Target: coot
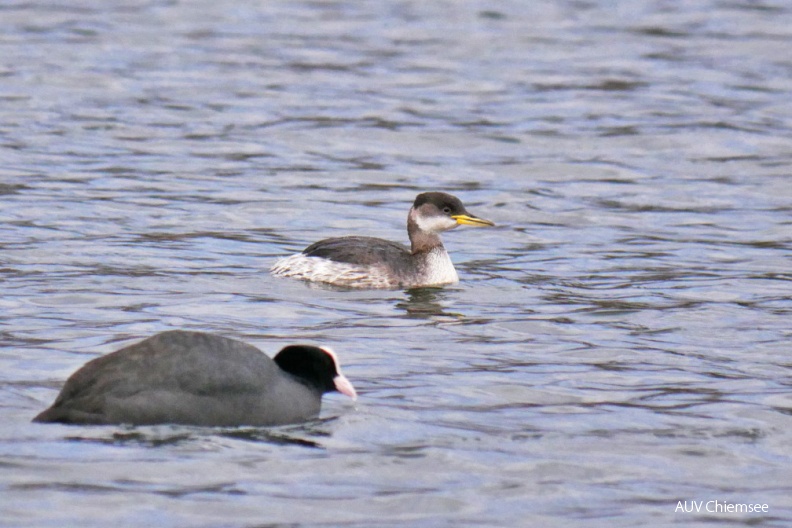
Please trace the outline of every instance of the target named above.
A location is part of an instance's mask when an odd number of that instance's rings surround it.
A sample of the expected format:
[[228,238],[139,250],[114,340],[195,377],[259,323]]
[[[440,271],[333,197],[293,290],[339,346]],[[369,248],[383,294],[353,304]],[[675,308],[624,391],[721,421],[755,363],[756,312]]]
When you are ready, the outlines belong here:
[[319,414],[322,394],[336,390],[355,399],[356,393],[351,383],[341,374],[336,355],[329,348],[304,345],[286,346],[272,360],[256,348],[242,342],[206,333],[182,331],[167,331],[130,346],[88,362],[68,379],[53,405],[34,418],[34,422],[56,422],[74,424],[184,424],[206,426],[262,426],[295,423],[312,419]]

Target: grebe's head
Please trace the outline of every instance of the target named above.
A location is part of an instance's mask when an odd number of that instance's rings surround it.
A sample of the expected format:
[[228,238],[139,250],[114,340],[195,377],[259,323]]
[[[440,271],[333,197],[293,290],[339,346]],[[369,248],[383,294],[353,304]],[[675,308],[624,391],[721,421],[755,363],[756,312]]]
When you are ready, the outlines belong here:
[[452,195],[441,192],[428,192],[417,195],[408,217],[408,223],[412,223],[418,231],[429,234],[437,234],[454,228],[460,225],[485,226],[494,226],[493,222],[475,216],[468,212],[460,199]]

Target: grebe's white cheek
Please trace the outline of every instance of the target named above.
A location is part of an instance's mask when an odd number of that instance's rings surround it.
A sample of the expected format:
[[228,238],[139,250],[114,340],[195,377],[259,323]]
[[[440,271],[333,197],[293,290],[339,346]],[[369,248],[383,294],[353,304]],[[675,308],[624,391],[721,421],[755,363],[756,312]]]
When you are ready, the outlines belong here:
[[419,229],[420,230],[427,233],[437,233],[451,229],[458,226],[457,221],[452,218],[445,216],[436,216],[424,217],[416,214],[416,224]]

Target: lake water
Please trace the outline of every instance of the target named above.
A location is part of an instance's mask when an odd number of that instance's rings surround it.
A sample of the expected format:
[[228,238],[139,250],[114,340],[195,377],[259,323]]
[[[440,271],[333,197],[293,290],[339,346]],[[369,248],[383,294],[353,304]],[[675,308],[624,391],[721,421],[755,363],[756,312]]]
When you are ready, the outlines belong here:
[[[353,527],[788,526],[792,525],[792,7],[785,1],[299,1],[96,1],[70,5],[48,1],[4,2],[0,13],[0,526]],[[309,342],[332,346],[361,398],[328,395],[317,422],[281,428],[89,427],[31,424],[31,418],[52,402],[64,380],[84,362],[160,331],[177,328],[208,331],[252,343],[271,355],[286,343]],[[457,286],[407,291],[339,291],[271,277],[266,270],[277,259],[324,237],[356,233],[406,242],[405,216],[416,193],[438,189],[457,194],[473,213],[497,222],[493,229],[459,228],[443,237],[462,280]],[[715,511],[715,502],[768,505],[757,514]]]

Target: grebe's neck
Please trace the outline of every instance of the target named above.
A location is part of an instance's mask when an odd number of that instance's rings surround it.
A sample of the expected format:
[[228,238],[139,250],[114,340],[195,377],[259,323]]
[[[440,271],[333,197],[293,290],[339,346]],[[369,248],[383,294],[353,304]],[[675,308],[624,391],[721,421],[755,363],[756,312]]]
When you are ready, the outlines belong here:
[[429,226],[419,217],[415,209],[411,209],[408,216],[407,227],[408,234],[411,244],[411,252],[413,255],[421,253],[427,253],[436,248],[443,248],[443,244],[439,234],[431,230]]

